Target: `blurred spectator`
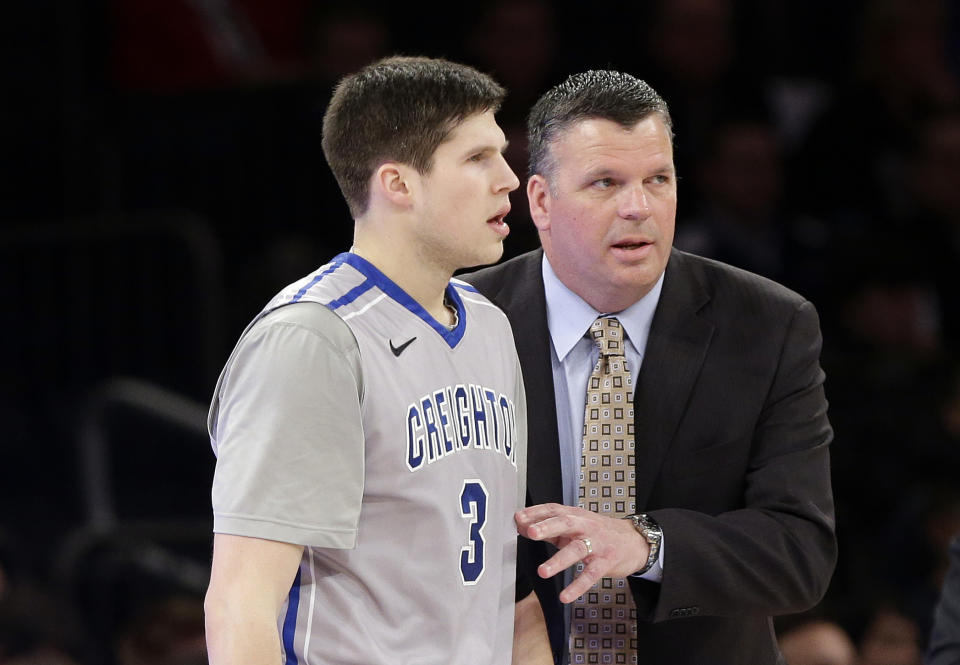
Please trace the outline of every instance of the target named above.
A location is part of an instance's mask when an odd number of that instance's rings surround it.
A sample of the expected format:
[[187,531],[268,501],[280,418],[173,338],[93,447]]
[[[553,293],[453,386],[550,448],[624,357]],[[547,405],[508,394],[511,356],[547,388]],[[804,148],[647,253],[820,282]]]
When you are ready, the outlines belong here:
[[834,622],[818,619],[814,619],[799,624],[781,633],[778,638],[781,652],[786,660],[787,665],[856,665],[856,650],[851,639],[844,629]]
[[508,94],[500,113],[511,120],[524,120],[531,105],[550,83],[549,78],[554,72],[557,55],[557,29],[554,4],[545,0],[498,0],[483,7],[479,19],[471,23],[465,44],[467,57],[480,69],[493,75],[507,88]]
[[870,616],[863,633],[857,645],[858,649],[857,665],[921,665],[920,633],[917,624],[906,615],[891,606],[881,606]]
[[21,578],[8,581],[8,587],[0,598],[0,664],[17,663],[21,665],[73,665],[74,659],[83,655],[83,641],[79,622],[72,608],[64,598],[43,589],[30,580]]
[[[171,542],[161,545],[157,537],[112,534],[91,538],[81,544],[63,564],[63,575],[84,620],[84,632],[91,652],[90,665],[192,665],[205,662],[204,626],[202,606],[203,591],[209,579],[209,562],[198,558],[199,547],[194,548],[173,534],[167,535]],[[210,547],[204,543],[204,555]]]
[[[707,150],[718,119],[726,116],[731,108],[757,107],[763,104],[764,91],[758,82],[756,64],[744,60],[738,51],[737,16],[738,3],[731,0],[660,0],[652,5],[644,23],[638,26],[645,34],[644,44],[649,63],[644,63],[643,75],[669,102],[674,125],[682,137],[674,146],[676,166],[681,177],[687,178],[700,156]],[[696,208],[695,191],[689,191],[684,194],[680,213]]]
[[861,59],[858,63],[863,80],[878,94],[887,112],[908,121],[916,119],[918,113],[960,101],[957,85],[957,72],[952,71],[948,44],[950,8],[945,0],[878,0],[864,5],[866,12],[863,25]]
[[679,248],[716,259],[774,279],[796,290],[819,305],[819,293],[825,286],[825,253],[830,234],[823,224],[812,218],[795,214],[786,208],[784,197],[784,168],[782,148],[774,127],[761,117],[736,116],[719,123],[701,162],[695,169],[701,190],[701,209],[699,214],[679,222],[675,244]]
[[[792,151],[804,142],[813,125],[834,99],[838,80],[845,72],[837,63],[849,63],[854,41],[849,37],[857,32],[858,3],[837,3],[830,0],[810,0],[800,3],[768,2],[764,0],[742,0],[736,3],[742,27],[738,47],[744,53],[742,57],[761,71],[766,101],[770,106],[779,135],[786,149]],[[811,40],[816,41],[816,48],[811,48]],[[822,20],[829,14],[830,20]]]
[[960,159],[960,107],[953,110],[931,116],[917,127],[916,149],[908,163],[910,176],[907,182],[911,197],[903,226],[905,233],[918,233],[925,249],[930,255],[931,270],[935,283],[943,316],[943,328],[947,342],[955,353],[960,352],[960,293],[957,288],[957,267],[960,263]]
[[917,150],[914,156],[909,183],[919,212],[935,215],[947,227],[946,234],[956,244],[960,235],[960,188],[956,187],[960,179],[960,110],[953,110],[928,117],[917,129]]
[[857,53],[849,73],[851,79],[843,84],[832,108],[824,117],[801,152],[796,168],[797,199],[812,207],[812,212],[831,212],[838,208],[855,211],[868,217],[887,216],[902,210],[906,203],[903,183],[907,180],[904,162],[919,123],[930,113],[955,105],[960,97],[960,85],[948,59],[947,0],[879,0],[862,4],[863,12]]
[[907,355],[908,359],[923,360],[939,351],[941,341],[939,308],[930,283],[916,273],[898,276],[899,283],[891,283],[879,276],[876,282],[864,284],[861,290],[849,300],[841,322],[854,337],[876,352],[892,355]]
[[[892,488],[908,488],[912,483],[910,461],[903,459],[903,448],[937,436],[936,398],[945,359],[941,331],[941,315],[932,279],[921,258],[895,248],[902,245],[902,237],[878,232],[866,243],[844,249],[834,261],[829,299],[822,308],[822,316],[829,321],[829,333],[825,335],[824,364],[831,382],[831,413],[844,445],[834,448],[841,483],[858,480],[858,473],[844,464],[860,465],[867,454],[879,476],[894,484],[871,490],[872,499]],[[874,510],[891,509],[897,503],[894,495],[889,502],[874,506]],[[891,465],[889,470],[881,465],[888,458]]]
[[684,87],[687,94],[697,91],[709,91],[723,95],[718,86],[732,65],[736,56],[733,28],[735,4],[729,0],[671,0],[658,3],[652,29],[653,41],[651,51],[663,73],[675,81],[675,85]]
[[933,614],[949,566],[948,549],[952,537],[960,531],[960,491],[955,482],[958,472],[947,469],[941,473],[939,479],[933,474],[926,478],[917,478],[915,486],[901,492],[899,510],[887,516],[886,522],[888,526],[875,541],[875,548],[888,554],[881,558],[883,564],[874,570],[874,578],[889,586],[900,600],[897,609],[917,626],[918,642],[923,649],[931,630]]
[[207,661],[204,634],[203,604],[201,598],[181,595],[171,595],[148,604],[127,620],[119,630],[115,640],[116,665],[205,665]]
[[[922,525],[930,503],[917,496],[915,501],[906,500],[917,487],[940,478],[945,482],[959,470],[943,453],[946,449],[939,419],[945,361],[938,304],[934,288],[921,259],[906,252],[890,251],[901,238],[879,233],[867,244],[841,251],[830,282],[829,298],[820,311],[827,325],[823,358],[837,443],[831,452],[841,554],[831,593],[833,602],[858,602],[877,585],[895,585],[904,595],[918,598],[914,590],[927,584],[930,561],[917,557],[928,550]],[[911,600],[912,608],[924,603]]]

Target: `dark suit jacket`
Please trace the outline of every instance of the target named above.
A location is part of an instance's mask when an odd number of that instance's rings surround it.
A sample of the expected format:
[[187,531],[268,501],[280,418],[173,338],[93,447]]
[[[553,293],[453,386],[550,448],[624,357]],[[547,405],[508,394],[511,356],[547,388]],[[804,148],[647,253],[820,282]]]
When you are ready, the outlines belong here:
[[[766,279],[729,266],[673,250],[636,385],[636,511],[650,513],[662,526],[665,541],[663,581],[657,584],[634,578],[630,581],[637,607],[641,663],[671,665],[774,664],[782,661],[773,632],[771,616],[803,611],[814,605],[826,591],[835,564],[836,549],[828,447],[832,437],[819,362],[821,338],[815,307],[798,295]],[[528,410],[528,505],[563,501],[555,403],[541,266],[541,249],[463,277],[506,312],[512,324],[525,381]],[[551,554],[551,546],[520,538],[518,597],[528,593],[532,583],[544,609],[556,659],[565,649],[559,593],[562,575],[542,581],[535,568]]]

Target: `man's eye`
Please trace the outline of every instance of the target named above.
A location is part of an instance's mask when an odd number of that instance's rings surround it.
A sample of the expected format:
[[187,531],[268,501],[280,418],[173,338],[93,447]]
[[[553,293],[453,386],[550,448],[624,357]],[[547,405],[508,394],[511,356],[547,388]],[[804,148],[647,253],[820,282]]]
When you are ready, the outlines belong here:
[[471,155],[468,159],[468,161],[475,162],[479,162],[483,160],[485,155],[483,154],[485,153],[477,153],[473,155]]
[[656,184],[666,184],[670,182],[670,177],[666,175],[655,175],[651,180]]
[[606,189],[611,187],[614,185],[614,181],[610,178],[602,178],[597,180],[592,183],[594,187],[601,189]]

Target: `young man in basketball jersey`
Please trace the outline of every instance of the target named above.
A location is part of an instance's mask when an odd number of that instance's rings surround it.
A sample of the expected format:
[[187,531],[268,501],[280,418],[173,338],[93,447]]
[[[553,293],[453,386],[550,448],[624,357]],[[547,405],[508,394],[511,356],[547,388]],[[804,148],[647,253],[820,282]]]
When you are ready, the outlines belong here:
[[470,68],[441,60],[393,57],[374,64],[340,81],[324,118],[322,147],[355,219],[354,247],[276,295],[242,335],[219,379],[209,415],[210,438],[218,458],[213,485],[214,555],[206,606],[210,663],[380,663],[509,664],[514,629],[515,511],[523,506],[526,432],[524,391],[510,327],[505,316],[471,287],[450,277],[458,268],[493,263],[501,256],[509,194],[519,183],[502,156],[507,141],[493,118],[505,91],[490,78]]

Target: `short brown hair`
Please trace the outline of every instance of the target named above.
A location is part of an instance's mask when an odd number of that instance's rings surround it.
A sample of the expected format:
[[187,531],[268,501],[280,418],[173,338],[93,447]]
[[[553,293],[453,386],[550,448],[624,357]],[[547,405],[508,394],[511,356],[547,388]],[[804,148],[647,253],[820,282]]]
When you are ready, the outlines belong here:
[[378,61],[342,79],[337,85],[323,119],[322,147],[328,163],[355,218],[363,214],[369,203],[369,180],[375,169],[385,161],[395,161],[410,165],[422,174],[431,170],[433,153],[458,124],[473,114],[498,110],[506,91],[490,77],[468,66],[434,58],[394,56]]

